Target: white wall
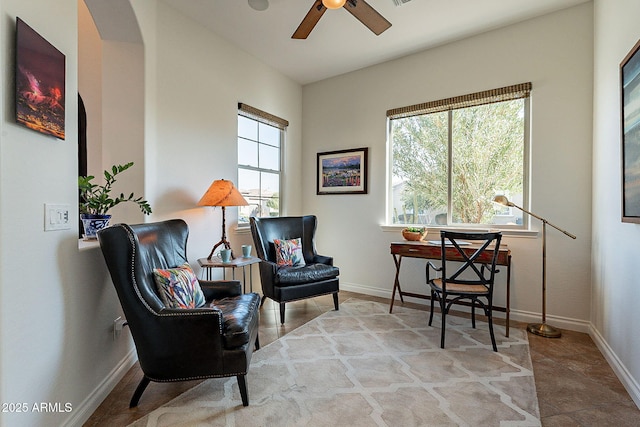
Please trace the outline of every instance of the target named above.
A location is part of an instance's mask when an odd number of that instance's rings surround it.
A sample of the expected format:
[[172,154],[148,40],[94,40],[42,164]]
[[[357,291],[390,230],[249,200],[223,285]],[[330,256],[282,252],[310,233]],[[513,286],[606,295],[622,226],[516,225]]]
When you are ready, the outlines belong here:
[[[104,169],[111,170],[112,165],[119,165],[134,161],[134,166],[118,177],[113,187],[115,194],[123,193],[127,195],[132,192],[137,196],[145,195],[144,176],[145,163],[144,154],[145,107],[144,100],[144,46],[139,43],[112,41],[103,41],[102,46],[103,57],[102,90],[102,168],[94,173],[102,178]],[[123,203],[110,210],[115,222],[144,223],[144,216],[137,205],[133,203]],[[92,123],[88,117],[88,124]]]
[[[114,194],[133,194],[140,196],[145,194],[145,161],[144,157],[145,123],[145,51],[134,11],[128,0],[114,0],[106,9],[103,2],[92,0],[78,0],[79,18],[79,90],[86,104],[90,106],[87,111],[87,152],[88,174],[96,176],[96,182],[104,182],[102,170],[111,170],[111,166],[134,162],[134,166],[119,176],[113,187]],[[144,221],[144,216],[135,203],[122,203],[108,212],[113,215],[113,222],[139,223]]]
[[99,34],[84,0],[78,0],[78,71],[78,92],[82,96],[87,114],[91,119],[91,123],[87,127],[87,137],[89,154],[87,160],[88,173],[95,176],[103,171],[102,163],[102,60],[102,43]]
[[[388,109],[530,81],[533,85],[531,140],[531,210],[579,237],[575,241],[549,227],[547,235],[548,299],[547,313],[549,324],[587,331],[590,312],[591,174],[592,52],[592,5],[589,3],[389,62],[305,86],[303,90],[303,200],[304,212],[318,214],[320,233],[316,242],[320,252],[333,255],[341,271],[341,287],[390,297],[395,270],[388,244],[401,239],[399,230],[383,231],[385,218],[387,158],[385,113]],[[369,195],[315,195],[316,152],[362,147],[370,147]],[[512,251],[513,263],[511,307],[513,318],[539,321],[541,308],[541,238],[505,238]],[[401,278],[404,290],[425,292],[424,262],[405,258]],[[542,225],[534,220],[531,227],[539,231]],[[496,302],[505,303],[502,289]]]
[[[86,23],[87,12],[77,0],[0,0],[0,15],[3,19],[0,64],[2,68],[0,142],[0,402],[27,402],[29,413],[0,413],[0,426],[81,425],[133,362],[132,345],[126,333],[114,342],[111,333],[112,321],[122,312],[98,248],[78,249],[77,229],[43,232],[44,202],[70,204],[71,224],[77,224],[77,106],[79,49],[90,58],[96,33]],[[301,121],[302,87],[181,17],[159,1],[139,0],[133,6],[145,40],[144,47],[109,43],[101,48],[101,65],[82,67],[98,73],[122,74],[102,89],[105,77],[82,79],[92,97],[88,114],[99,108],[102,132],[94,129],[102,142],[103,167],[122,160],[116,156],[128,153],[141,166],[133,180],[153,205],[154,215],[149,220],[183,216],[192,226],[190,238],[190,260],[207,255],[213,242],[220,238],[220,214],[194,205],[213,179],[220,177],[235,179],[235,146],[237,101],[242,101],[290,120],[287,144],[289,211],[297,214],[301,209],[300,195]],[[66,55],[66,141],[60,141],[16,125],[13,115],[14,26],[18,15]],[[131,90],[145,104],[125,127],[131,131],[118,135],[125,123],[112,109],[129,102],[122,90]],[[113,63],[141,59],[142,78],[131,79]],[[32,412],[35,403],[71,404],[71,412]],[[87,31],[88,45],[78,46],[78,30]],[[231,236],[232,243],[239,245],[250,239],[250,235]],[[228,223],[235,222],[236,211],[230,209]],[[104,90],[110,90],[109,96],[99,95]]]
[[[154,154],[152,167],[156,169],[153,199],[154,218],[183,217],[190,225],[189,255],[192,261],[208,255],[213,244],[221,238],[221,212],[220,208],[196,207],[197,203],[214,179],[225,178],[237,183],[237,102],[243,102],[290,121],[286,136],[284,194],[287,213],[299,214],[301,210],[301,128],[302,90],[299,85],[199,26],[188,18],[177,15],[173,9],[159,1],[157,12],[156,32],[153,36],[158,47],[154,72],[155,87],[150,88],[157,100],[155,114],[155,139],[146,143]],[[251,244],[250,233],[239,235],[233,231],[237,222],[237,208],[228,208],[226,215],[229,241],[237,252],[241,244]],[[151,163],[151,155],[146,160]]]
[[[2,129],[0,136],[0,267],[0,334],[2,341],[0,348],[0,401],[27,403],[28,413],[0,413],[0,424],[10,426],[63,425],[64,421],[82,414],[82,406],[100,386],[109,373],[116,369],[128,352],[126,341],[112,342],[109,332],[110,323],[118,311],[112,286],[107,282],[104,264],[98,251],[78,251],[77,228],[61,231],[44,232],[43,227],[44,202],[70,204],[71,224],[78,224],[77,207],[77,26],[78,12],[77,0],[45,1],[2,0],[0,7],[3,22],[0,66],[3,70]],[[14,32],[16,15],[20,17],[66,55],[66,141],[57,140],[16,125],[13,115]],[[33,404],[71,404],[72,411],[33,412]]]
[[640,311],[637,307],[637,302],[640,298],[640,282],[637,271],[637,263],[640,258],[640,224],[621,223],[621,163],[619,66],[622,60],[640,38],[640,28],[637,24],[637,18],[640,14],[640,3],[634,0],[595,0],[594,112],[593,183],[593,224],[592,275],[593,279],[591,319],[594,328],[592,335],[636,402],[640,406],[640,342],[636,326],[640,324]]

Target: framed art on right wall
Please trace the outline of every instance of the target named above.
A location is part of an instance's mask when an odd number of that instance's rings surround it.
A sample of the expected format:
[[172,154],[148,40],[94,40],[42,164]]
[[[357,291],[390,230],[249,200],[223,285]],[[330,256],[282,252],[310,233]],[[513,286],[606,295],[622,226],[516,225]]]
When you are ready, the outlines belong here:
[[638,41],[621,63],[620,68],[621,102],[621,138],[622,144],[621,148],[622,162],[622,222],[640,223],[640,41]]

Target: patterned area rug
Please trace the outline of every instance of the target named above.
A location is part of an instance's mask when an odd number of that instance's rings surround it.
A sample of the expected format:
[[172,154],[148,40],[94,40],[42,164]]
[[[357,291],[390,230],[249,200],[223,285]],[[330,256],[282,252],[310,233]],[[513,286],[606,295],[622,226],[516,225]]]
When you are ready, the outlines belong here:
[[504,327],[495,326],[498,354],[492,351],[487,325],[480,321],[473,330],[470,320],[451,316],[447,318],[446,349],[440,349],[439,317],[434,319],[434,327],[428,327],[428,312],[395,306],[393,315],[388,313],[388,306],[380,303],[352,299],[341,304],[340,310],[326,313],[254,353],[251,368],[247,376],[250,406],[242,407],[236,378],[207,380],[136,422],[132,426],[465,426],[540,426],[539,411],[526,331],[512,328],[509,339],[504,336]]

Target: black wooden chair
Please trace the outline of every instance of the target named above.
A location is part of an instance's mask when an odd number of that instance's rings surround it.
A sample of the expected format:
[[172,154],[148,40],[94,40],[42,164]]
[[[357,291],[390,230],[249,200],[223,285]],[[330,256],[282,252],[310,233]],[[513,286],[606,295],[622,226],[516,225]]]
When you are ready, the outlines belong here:
[[236,376],[244,406],[248,406],[248,396],[245,378],[254,348],[258,349],[259,295],[255,293],[242,294],[240,281],[198,281],[206,304],[200,308],[170,308],[163,300],[157,289],[154,277],[154,269],[170,269],[184,265],[187,261],[186,250],[188,231],[187,224],[181,220],[171,220],[163,222],[134,225],[118,224],[99,231],[98,237],[102,251],[134,341],[140,366],[144,374],[130,402],[130,407],[135,407],[150,381],[165,382]]
[[[315,234],[317,226],[317,218],[312,215],[298,217],[251,217],[250,221],[253,238],[257,254],[261,261],[259,265],[261,282],[263,292],[262,305],[267,297],[280,304],[280,320],[284,325],[285,311],[285,304],[289,302],[333,293],[334,308],[338,311],[339,269],[333,265],[333,258],[317,254],[315,244]],[[275,240],[300,239],[304,265],[300,266],[286,266],[278,265]]]
[[[442,253],[441,266],[437,268],[430,260],[426,267],[426,279],[431,291],[431,307],[428,325],[432,325],[435,299],[439,301],[441,312],[441,348],[444,348],[445,340],[446,317],[452,304],[465,300],[470,300],[472,323],[472,327],[476,328],[475,317],[475,306],[481,307],[487,317],[493,350],[497,351],[493,327],[492,311],[493,307],[493,291],[497,260],[502,235],[498,232],[488,233],[471,233],[447,231],[442,230],[441,235],[441,249]],[[432,277],[431,271],[440,273],[438,277]],[[475,243],[471,251],[466,245],[470,243]]]

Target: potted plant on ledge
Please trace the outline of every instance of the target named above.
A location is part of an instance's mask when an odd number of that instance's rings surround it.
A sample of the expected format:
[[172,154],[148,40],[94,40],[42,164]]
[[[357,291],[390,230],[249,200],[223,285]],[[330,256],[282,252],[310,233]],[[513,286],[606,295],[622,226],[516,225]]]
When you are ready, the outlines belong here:
[[127,197],[122,193],[114,198],[111,195],[112,187],[116,180],[116,176],[130,168],[134,163],[130,162],[123,165],[116,165],[112,166],[111,171],[104,170],[105,185],[100,185],[92,182],[95,176],[79,176],[78,183],[80,194],[79,204],[80,214],[83,223],[85,239],[96,239],[97,231],[107,226],[112,215],[106,214],[110,209],[119,204],[125,202],[132,202],[138,205],[143,214],[147,215],[152,212],[151,208],[148,202],[141,197],[135,197],[133,192]]
[[427,233],[427,229],[424,227],[407,227],[402,230],[402,234],[405,239],[411,241],[421,241],[425,237]]

